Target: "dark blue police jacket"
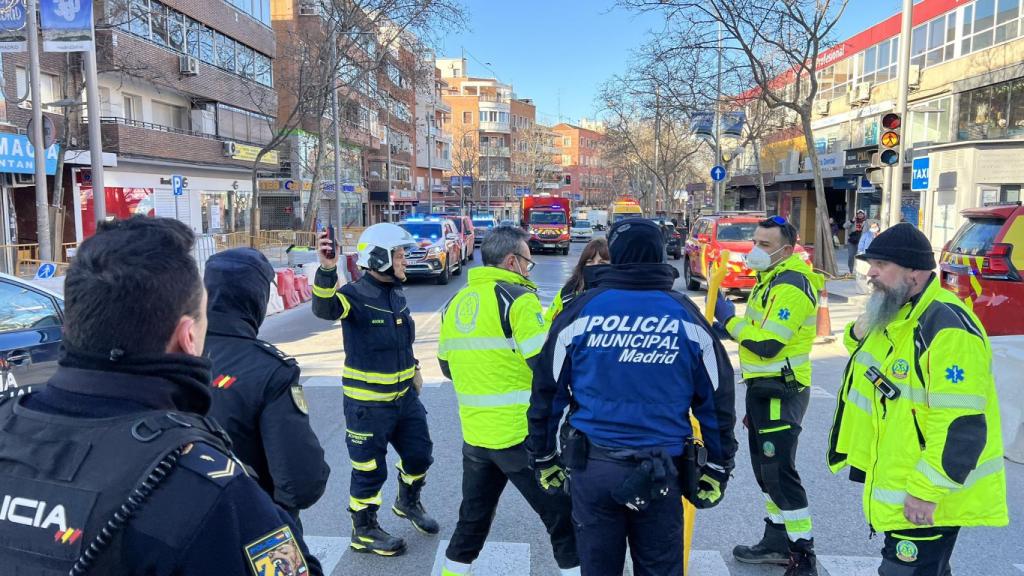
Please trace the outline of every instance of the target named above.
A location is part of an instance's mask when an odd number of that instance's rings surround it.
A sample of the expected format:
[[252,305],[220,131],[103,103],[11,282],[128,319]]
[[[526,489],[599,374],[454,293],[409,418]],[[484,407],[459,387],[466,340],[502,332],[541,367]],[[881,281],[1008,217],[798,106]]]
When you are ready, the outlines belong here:
[[570,423],[596,444],[607,448],[660,449],[673,456],[681,454],[685,440],[693,434],[689,413],[698,419],[710,461],[731,470],[735,448],[734,373],[726,352],[697,307],[686,296],[671,290],[677,273],[668,264],[633,264],[610,267],[602,276],[601,285],[576,298],[554,321],[535,373],[529,417],[531,450],[537,455],[550,454],[555,448],[555,424],[562,414],[558,397],[570,394]]

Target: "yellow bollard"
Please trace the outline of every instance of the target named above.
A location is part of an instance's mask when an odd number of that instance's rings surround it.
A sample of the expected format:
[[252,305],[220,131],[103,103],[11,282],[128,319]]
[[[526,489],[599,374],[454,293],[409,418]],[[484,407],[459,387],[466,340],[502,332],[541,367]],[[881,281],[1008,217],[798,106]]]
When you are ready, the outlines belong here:
[[[723,250],[720,254],[718,260],[712,268],[712,272],[708,281],[708,294],[705,313],[705,317],[709,323],[714,323],[714,310],[718,295],[718,291],[727,272],[727,267],[730,255],[728,250]],[[684,576],[688,574],[696,507],[684,498],[683,505],[684,524],[683,529],[683,546]],[[695,438],[701,440],[701,435],[699,423],[691,414],[690,418]]]

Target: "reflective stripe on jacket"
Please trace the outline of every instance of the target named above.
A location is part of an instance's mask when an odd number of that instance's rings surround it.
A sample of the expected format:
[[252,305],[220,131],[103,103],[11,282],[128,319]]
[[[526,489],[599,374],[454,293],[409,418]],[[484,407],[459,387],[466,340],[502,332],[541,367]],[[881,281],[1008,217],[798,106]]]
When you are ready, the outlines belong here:
[[443,312],[437,358],[448,363],[457,396],[464,441],[471,445],[491,449],[501,449],[520,444],[527,436],[526,412],[529,405],[533,373],[526,361],[540,352],[547,334],[547,326],[534,284],[516,273],[494,267],[470,269],[467,286],[458,292]]
[[[829,449],[829,467],[835,472],[850,464],[866,473],[863,501],[865,516],[876,531],[891,531],[916,527],[902,516],[907,495],[938,504],[934,516],[936,526],[1005,526],[1008,522],[999,407],[991,367],[991,349],[986,332],[974,314],[933,276],[924,292],[903,307],[895,319],[882,330],[872,331],[861,343],[854,340],[850,327],[847,331],[847,345],[856,345],[839,394]],[[895,400],[884,399],[863,373],[873,365],[901,392]]]

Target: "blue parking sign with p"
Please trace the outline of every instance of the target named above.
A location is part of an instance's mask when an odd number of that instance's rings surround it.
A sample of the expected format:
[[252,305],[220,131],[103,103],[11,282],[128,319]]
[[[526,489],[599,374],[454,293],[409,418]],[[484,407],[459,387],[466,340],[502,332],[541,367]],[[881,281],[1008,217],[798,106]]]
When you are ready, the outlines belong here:
[[175,196],[182,196],[184,188],[183,179],[182,175],[172,175],[171,178],[172,189]]

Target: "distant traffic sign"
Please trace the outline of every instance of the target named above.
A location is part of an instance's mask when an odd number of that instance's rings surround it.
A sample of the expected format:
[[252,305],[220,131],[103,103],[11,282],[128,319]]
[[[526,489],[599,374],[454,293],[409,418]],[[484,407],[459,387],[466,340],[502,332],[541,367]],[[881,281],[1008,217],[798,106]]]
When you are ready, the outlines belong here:
[[715,165],[710,172],[713,181],[718,182],[723,181],[726,177],[726,171],[724,167],[720,165]]
[[183,176],[179,175],[171,175],[171,181],[173,193],[174,196],[182,196],[184,191],[184,180]]
[[36,280],[48,279],[53,277],[56,272],[56,265],[52,263],[48,262],[43,262],[39,267],[35,276]]

